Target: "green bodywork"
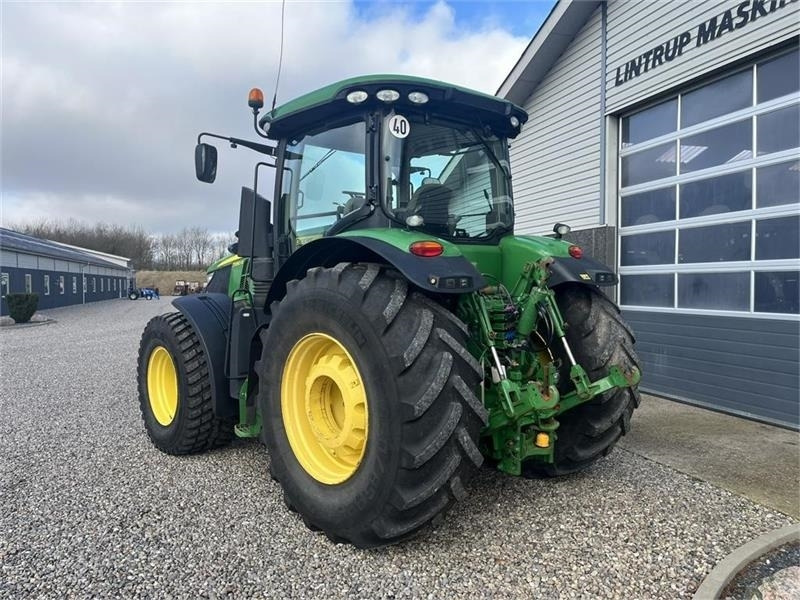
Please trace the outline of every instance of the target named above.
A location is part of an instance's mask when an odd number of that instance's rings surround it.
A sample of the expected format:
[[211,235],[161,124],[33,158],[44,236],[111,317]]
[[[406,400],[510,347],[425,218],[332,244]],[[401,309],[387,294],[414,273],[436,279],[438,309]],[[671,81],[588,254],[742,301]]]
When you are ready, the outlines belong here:
[[429,93],[432,89],[451,93],[456,91],[468,96],[477,97],[497,105],[503,111],[506,105],[513,106],[510,102],[497,97],[443,82],[419,77],[400,75],[375,74],[347,79],[336,82],[296,98],[280,106],[265,114],[261,119],[261,124],[277,124],[284,119],[302,113],[312,113],[318,108],[326,106],[340,99],[342,93],[349,89],[357,89],[376,84],[391,85],[387,82],[397,85],[409,85]]
[[462,256],[463,254],[457,245],[451,242],[431,236],[431,235],[418,231],[393,228],[381,228],[379,229],[362,229],[344,232],[336,236],[345,238],[354,237],[364,237],[379,240],[407,253],[409,253],[409,246],[415,242],[435,239],[444,247],[441,256],[448,257]]
[[[461,241],[454,236],[448,241],[404,225],[407,221],[387,217],[394,175],[375,184],[369,200],[375,208],[382,207],[387,216],[384,221],[357,221],[324,243],[340,238],[369,238],[380,241],[410,255],[409,247],[413,242],[433,239],[441,242],[444,258],[465,257],[487,281],[485,288],[451,297],[449,306],[469,327],[468,351],[483,365],[484,379],[476,393],[488,411],[488,422],[482,432],[482,452],[496,462],[500,470],[519,475],[524,461],[553,463],[560,415],[610,390],[635,385],[641,376],[636,368],[627,373],[614,366],[606,376],[591,382],[583,366],[575,363],[565,337],[565,324],[549,282],[553,259],[569,258],[570,243],[564,240],[511,234],[512,219],[502,236],[488,230],[486,238]],[[347,93],[358,90],[371,94],[369,116],[362,115],[369,131],[379,131],[381,119],[393,108],[374,101],[377,90],[396,89],[406,110],[435,117],[454,123],[454,129],[473,128],[474,134],[506,140],[516,137],[529,115],[521,108],[506,100],[434,80],[394,75],[372,75],[337,82],[275,108],[260,119],[261,126],[269,125],[266,135],[285,149],[291,139],[332,127],[328,121],[368,110],[346,100]],[[233,302],[251,305],[255,288],[248,275],[249,259],[231,255],[209,267],[209,275],[230,266],[227,291]],[[246,380],[238,390],[239,421],[234,430],[239,437],[256,437],[261,433],[261,418],[252,401],[253,388]],[[326,234],[326,226],[294,236],[290,252],[316,243]],[[422,91],[431,100],[424,108],[409,106],[408,93]],[[369,149],[375,162],[388,165],[391,158],[377,142]],[[507,169],[494,157],[497,174],[507,174]],[[284,266],[275,252],[278,278]],[[494,153],[488,142],[480,138],[489,155]],[[276,186],[276,198],[283,198],[279,180]],[[560,384],[559,377],[568,377],[572,385]],[[588,274],[579,274],[583,282],[592,283]],[[492,211],[492,202],[485,187],[483,191]],[[303,273],[283,273],[294,279]],[[449,155],[462,156],[458,147]],[[429,259],[415,256],[409,260],[424,261]],[[278,158],[278,178],[283,176]],[[499,158],[507,155],[504,146]]]
[[[443,245],[443,256],[465,256],[490,283],[482,290],[460,296],[456,314],[470,327],[469,351],[484,365],[485,379],[478,394],[488,411],[488,424],[482,432],[482,451],[497,462],[499,470],[519,476],[523,461],[534,460],[553,463],[559,415],[614,388],[633,386],[641,379],[638,370],[624,372],[613,366],[606,377],[592,382],[581,364],[570,364],[568,372],[574,389],[563,395],[558,392],[559,373],[564,371],[560,350],[565,348],[565,324],[555,300],[555,293],[548,285],[549,267],[553,257],[568,257],[569,241],[531,236],[505,236],[495,245],[457,244],[413,230],[382,228],[358,230],[342,233],[338,237],[366,237],[382,241],[406,252],[412,242],[435,239]],[[229,265],[232,269],[227,289],[234,302],[249,302],[250,286],[247,277],[247,259],[231,256],[214,263],[208,270],[209,274]],[[257,437],[261,430],[260,415],[247,410],[248,385],[245,381],[239,393],[240,418],[235,430],[238,437]],[[539,347],[535,343],[544,324],[552,338]],[[505,357],[503,366],[495,356]]]

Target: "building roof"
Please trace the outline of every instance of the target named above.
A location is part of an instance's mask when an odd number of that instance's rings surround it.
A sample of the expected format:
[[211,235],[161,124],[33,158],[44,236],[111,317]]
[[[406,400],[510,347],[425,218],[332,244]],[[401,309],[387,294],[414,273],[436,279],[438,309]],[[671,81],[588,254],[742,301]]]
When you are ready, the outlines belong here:
[[52,243],[68,248],[88,253],[103,260],[106,260],[115,264],[123,268],[129,268],[130,264],[130,259],[122,256],[91,249],[84,248],[66,243],[53,241],[48,241]]
[[558,58],[564,51],[603,0],[558,0],[545,20],[509,74],[498,89],[497,95],[522,106],[530,96]]
[[59,243],[38,238],[0,227],[0,249],[47,257],[55,259],[116,269],[122,269],[120,265],[110,261],[101,259],[88,250],[73,246],[66,246]]

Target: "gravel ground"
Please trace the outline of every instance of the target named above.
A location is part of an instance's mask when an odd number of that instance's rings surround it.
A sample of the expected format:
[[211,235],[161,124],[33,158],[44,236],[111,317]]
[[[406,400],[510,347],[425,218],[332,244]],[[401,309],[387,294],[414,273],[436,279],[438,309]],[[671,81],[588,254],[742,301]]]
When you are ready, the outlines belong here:
[[0,598],[43,597],[163,597],[168,598],[355,597],[473,598],[480,597],[607,598],[689,598],[711,567],[740,544],[792,521],[786,516],[620,449],[587,472],[557,480],[522,480],[483,470],[467,499],[448,515],[443,525],[406,544],[377,551],[363,551],[330,543],[324,536],[310,532],[284,506],[280,489],[267,475],[268,457],[261,444],[239,440],[229,448],[201,456],[177,458],[161,454],[149,444],[140,420],[135,387],[135,361],[140,333],[150,316],[169,310],[168,299],[157,301],[115,301],[48,311],[57,323],[29,328],[2,328],[0,338]]

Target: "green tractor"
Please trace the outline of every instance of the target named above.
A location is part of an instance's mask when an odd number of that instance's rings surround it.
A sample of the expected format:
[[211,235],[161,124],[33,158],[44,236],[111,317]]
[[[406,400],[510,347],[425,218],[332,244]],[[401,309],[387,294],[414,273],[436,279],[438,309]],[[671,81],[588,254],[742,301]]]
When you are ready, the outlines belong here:
[[[255,166],[253,188],[242,188],[238,234],[230,255],[210,267],[207,291],[172,301],[178,311],[153,318],[145,328],[139,352],[138,380],[141,409],[148,436],[164,452],[177,455],[200,452],[227,444],[234,436],[259,438],[268,446],[272,477],[281,484],[288,509],[298,512],[309,528],[323,531],[330,539],[366,548],[391,544],[412,536],[465,496],[471,478],[484,463],[510,475],[555,476],[581,470],[606,454],[630,426],[640,374],[631,331],[600,287],[616,285],[616,274],[561,237],[570,229],[558,223],[554,238],[515,235],[508,146],[528,118],[524,110],[503,99],[432,80],[392,75],[374,75],[342,80],[259,115],[264,96],[255,88],[250,95],[254,126],[264,143],[206,133],[199,134],[195,158],[198,179],[211,184],[217,173],[217,149],[201,140],[211,136],[269,157]],[[259,173],[274,168],[274,204],[258,193]]]

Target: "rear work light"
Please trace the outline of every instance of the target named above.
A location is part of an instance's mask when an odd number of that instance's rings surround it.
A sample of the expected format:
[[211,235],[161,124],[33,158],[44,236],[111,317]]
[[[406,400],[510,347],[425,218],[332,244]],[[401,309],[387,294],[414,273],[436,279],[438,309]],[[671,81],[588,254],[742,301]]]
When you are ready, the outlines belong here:
[[346,99],[349,103],[355,104],[359,104],[367,100],[368,96],[367,92],[362,90],[355,90],[347,94]]
[[396,101],[400,98],[400,94],[396,90],[388,89],[384,89],[376,92],[376,97],[383,102],[388,103]]
[[427,103],[429,101],[429,97],[426,93],[419,91],[412,91],[407,96],[409,101],[413,103],[418,105]]
[[443,252],[444,248],[442,244],[436,241],[430,240],[422,241],[413,242],[409,247],[409,251],[413,254],[422,257],[433,257],[440,256]]

